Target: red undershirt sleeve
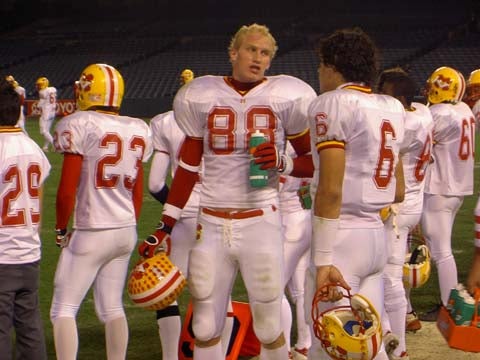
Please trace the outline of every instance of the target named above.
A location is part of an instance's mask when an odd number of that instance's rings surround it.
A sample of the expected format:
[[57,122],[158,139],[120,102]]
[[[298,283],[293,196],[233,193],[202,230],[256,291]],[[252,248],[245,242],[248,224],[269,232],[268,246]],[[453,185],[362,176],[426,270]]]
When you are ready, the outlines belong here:
[[56,229],[66,229],[74,209],[76,197],[76,193],[80,178],[83,156],[78,154],[68,153],[64,153],[64,157],[60,182],[57,190],[56,201]]
[[143,200],[143,190],[144,174],[144,170],[142,165],[141,164],[138,170],[136,181],[133,189],[132,198],[135,211],[136,222],[137,221],[138,222],[140,216]]

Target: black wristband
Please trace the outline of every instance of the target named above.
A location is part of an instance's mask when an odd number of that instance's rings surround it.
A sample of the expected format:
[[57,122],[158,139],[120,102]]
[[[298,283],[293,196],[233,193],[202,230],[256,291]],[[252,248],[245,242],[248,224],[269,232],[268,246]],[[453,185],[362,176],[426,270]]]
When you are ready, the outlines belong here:
[[66,235],[67,231],[67,229],[55,229],[56,234],[60,236],[62,236]]
[[169,226],[162,221],[159,221],[156,228],[158,230],[160,230],[168,234],[171,234],[172,230],[172,227]]

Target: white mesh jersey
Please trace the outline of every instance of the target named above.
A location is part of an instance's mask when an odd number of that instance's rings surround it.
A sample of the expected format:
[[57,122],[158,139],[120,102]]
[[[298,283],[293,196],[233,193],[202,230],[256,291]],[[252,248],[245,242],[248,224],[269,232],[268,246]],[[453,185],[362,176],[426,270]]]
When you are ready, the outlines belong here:
[[25,88],[21,86],[16,86],[14,90],[22,99],[21,104],[23,108],[23,101],[24,101],[26,97],[26,93]]
[[2,128],[0,132],[0,202],[1,206],[0,211],[0,263],[9,264],[17,264],[33,262],[39,260],[41,256],[41,244],[39,234],[40,217],[41,209],[39,190],[49,174],[51,166],[44,153],[35,142],[26,135],[18,128]]
[[314,199],[319,176],[319,153],[313,149],[326,148],[330,146],[338,146],[339,142],[344,143],[345,155],[346,159],[340,220],[340,226],[344,228],[357,227],[360,223],[364,227],[379,227],[383,226],[379,216],[380,209],[392,203],[394,199],[396,183],[394,172],[398,162],[400,149],[404,136],[405,110],[399,101],[387,95],[372,94],[370,89],[357,84],[345,84],[335,90],[324,93],[312,102],[309,111],[312,148],[312,155],[315,167],[314,176],[311,187],[312,199]]
[[413,102],[411,105],[414,111],[406,111],[405,136],[402,146],[402,160],[404,172],[405,186],[405,199],[400,205],[401,213],[410,214],[417,214],[422,212],[423,204],[423,192],[425,184],[425,177],[427,168],[430,163],[430,159],[433,141],[433,121],[431,113],[428,107],[420,103]]
[[470,195],[473,193],[473,181],[475,138],[475,120],[471,109],[463,101],[456,104],[449,104],[443,103],[430,106],[434,124],[433,133],[433,137],[434,143],[432,151],[433,163],[428,167],[425,188],[425,193],[441,195],[459,196]]
[[47,88],[40,90],[39,91],[39,96],[38,107],[42,109],[42,113],[46,118],[47,116],[48,115],[55,114],[56,106],[56,102],[57,92],[56,88],[52,87],[47,87]]
[[[309,186],[312,178],[299,178],[291,176],[281,176],[280,179],[279,192],[280,204],[281,208],[290,213],[290,211],[286,209],[291,209],[291,212],[295,211],[302,209],[301,204],[299,200],[299,196],[298,191],[303,186]],[[295,159],[296,155],[295,152],[291,144],[287,141],[286,153],[291,157]]]
[[[180,149],[185,139],[185,135],[178,126],[175,120],[173,111],[169,111],[158,115],[151,119],[150,126],[152,132],[153,144],[153,150],[169,154],[170,158],[170,162],[171,176],[173,176],[178,166]],[[182,210],[182,216],[188,216],[186,217],[197,216],[199,205],[200,183],[197,183],[194,187],[187,203]]]
[[54,138],[56,151],[79,154],[83,156],[81,176],[77,194],[73,227],[77,229],[100,229],[124,227],[136,224],[134,207],[132,199],[132,191],[141,162],[147,162],[152,153],[152,142],[150,128],[142,119],[114,115],[92,111],[79,111],[65,117],[56,125]]
[[191,137],[203,139],[204,174],[202,181],[201,206],[241,208],[249,208],[265,206],[278,202],[278,175],[276,171],[270,171],[268,185],[262,188],[252,188],[249,183],[249,172],[250,156],[248,150],[250,135],[257,130],[263,132],[269,141],[273,142],[283,154],[285,147],[286,135],[300,134],[308,129],[307,113],[308,105],[316,96],[314,90],[302,80],[286,75],[279,75],[266,78],[264,82],[242,95],[229,85],[222,76],[207,76],[196,78],[178,91],[174,101],[175,117],[182,131]]

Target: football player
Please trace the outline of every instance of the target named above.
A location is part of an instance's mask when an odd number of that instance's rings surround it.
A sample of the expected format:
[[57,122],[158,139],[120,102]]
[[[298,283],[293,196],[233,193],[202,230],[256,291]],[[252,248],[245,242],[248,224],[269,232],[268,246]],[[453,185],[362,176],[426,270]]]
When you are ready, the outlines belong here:
[[433,135],[432,163],[427,170],[424,200],[424,209],[422,214],[421,225],[432,259],[436,265],[440,288],[441,302],[428,312],[419,315],[420,320],[427,321],[436,321],[441,304],[446,305],[450,294],[450,290],[458,284],[457,266],[452,251],[452,229],[456,215],[463,202],[464,196],[473,194],[475,120],[472,111],[467,104],[461,101],[465,90],[465,81],[463,75],[455,69],[450,67],[440,67],[431,74],[428,80],[428,101],[434,124]]
[[[295,304],[295,312],[297,336],[296,344],[290,349],[290,338],[292,323],[292,311],[286,296],[282,303],[282,323],[287,345],[290,350],[290,358],[296,360],[302,360],[307,359],[307,352],[311,345],[311,339],[309,327],[305,320],[304,303],[304,287],[305,273],[310,261],[311,229],[311,200],[309,189],[311,178],[298,178],[287,175],[281,175],[279,186],[279,209],[282,221],[282,232],[284,236],[284,251],[285,279],[290,300]],[[287,141],[287,153],[294,158],[295,153],[290,143]]]
[[[367,34],[358,28],[337,30],[320,42],[320,56],[319,75],[321,95],[311,103],[308,111],[310,120],[311,146],[315,169],[312,185],[313,209],[312,265],[307,272],[306,293],[307,314],[311,313],[312,300],[316,291],[325,291],[324,301],[336,301],[343,298],[338,284],[355,294],[359,293],[369,299],[379,314],[383,314],[383,273],[387,252],[384,227],[379,210],[395,201],[402,201],[404,194],[403,175],[399,152],[404,135],[405,110],[400,102],[392,97],[372,93],[372,86],[377,74],[378,62],[376,46]],[[308,359],[329,359],[320,342],[314,340],[308,354]],[[320,303],[319,312],[347,302],[343,299],[337,303],[326,302]],[[388,359],[383,344],[377,344],[379,352],[376,359]]]
[[[473,295],[475,288],[480,288],[480,199],[479,197],[474,211],[475,227],[475,254],[471,269],[467,281],[467,285],[469,290]],[[467,81],[466,91],[464,100],[470,107],[475,115],[477,130],[478,131],[480,127],[480,68],[471,72]]]
[[[137,242],[136,224],[140,214],[143,194],[143,163],[148,160],[152,152],[151,133],[147,124],[141,119],[118,115],[124,92],[124,83],[121,74],[112,66],[105,64],[93,64],[86,67],[80,76],[76,112],[63,118],[54,128],[55,150],[64,155],[61,177],[57,192],[56,205],[56,243],[61,249],[55,276],[53,298],[49,315],[53,325],[57,359],[76,359],[78,347],[76,316],[82,301],[92,285],[96,314],[105,327],[106,354],[108,359],[125,359],[128,340],[128,327],[122,301],[122,297],[131,254]],[[73,213],[73,232],[68,232],[69,220]]]
[[401,151],[405,185],[405,197],[403,202],[391,205],[394,210],[385,222],[385,229],[387,241],[388,257],[384,272],[385,307],[386,315],[382,319],[382,326],[384,334],[390,331],[398,337],[399,343],[397,348],[391,350],[390,359],[408,359],[405,340],[407,301],[403,283],[403,268],[407,247],[407,237],[409,232],[419,223],[423,206],[423,192],[425,181],[425,172],[430,163],[433,122],[431,113],[425,105],[413,101],[416,90],[416,86],[412,78],[402,68],[392,68],[381,73],[378,83],[378,92],[395,97],[402,103],[406,111],[405,126],[405,136]]
[[[276,41],[266,26],[255,24],[241,27],[232,39],[229,49],[232,76],[205,76],[196,78],[179,90],[174,99],[175,119],[186,136],[180,151],[180,160],[157,231],[140,245],[139,251],[144,255],[168,239],[197,180],[202,158],[203,167],[199,214],[197,221],[197,240],[190,253],[188,279],[194,308],[192,324],[195,337],[194,355],[196,360],[224,359],[220,338],[223,330],[231,292],[238,271],[240,271],[246,287],[253,318],[253,328],[261,344],[261,359],[287,359],[288,351],[281,325],[281,304],[284,291],[283,255],[281,219],[278,209],[278,183],[279,173],[305,177],[311,176],[312,168],[306,112],[309,103],[315,96],[314,90],[302,80],[287,75],[265,76],[277,49]],[[251,158],[269,173],[267,184],[261,187],[252,186],[248,181]],[[249,152],[249,139],[257,130],[263,133],[266,141]],[[297,155],[294,160],[285,154],[285,138],[290,139]]]
[[[169,168],[172,178],[178,166],[179,152],[186,135],[180,130],[175,120],[173,110],[153,117],[150,123],[153,141],[154,153],[151,165],[149,180],[149,191],[155,199],[164,204],[168,194],[168,186],[166,182]],[[182,214],[172,232],[171,237],[173,241],[168,250],[170,258],[183,274],[188,274],[188,256],[196,238],[196,219],[198,214],[200,187],[200,175],[184,208]],[[178,359],[178,344],[181,332],[181,320],[178,304],[175,300],[169,307],[156,312],[157,321],[162,349],[162,356],[164,360],[173,360]],[[227,351],[230,338],[231,329],[234,319],[230,317],[224,330],[225,342],[222,338],[222,345],[225,352]],[[186,69],[181,72],[179,84],[184,85],[190,82],[194,77],[192,70]],[[229,312],[232,313],[233,309],[229,306]]]
[[[0,211],[0,343],[1,359],[30,359],[47,360],[47,354],[39,304],[39,270],[41,255],[41,243],[39,232],[42,211],[41,206],[42,185],[49,174],[51,166],[45,155],[35,142],[23,133],[21,129],[15,126],[19,118],[21,99],[14,89],[12,84],[2,77],[0,83],[0,196],[2,204]],[[14,329],[15,338],[12,342],[12,329]]]
[[56,110],[56,102],[57,92],[56,88],[49,85],[49,80],[45,77],[39,77],[36,82],[36,86],[39,95],[38,108],[40,112],[39,125],[41,134],[44,138],[44,142],[43,149],[45,152],[49,152],[49,146],[53,144],[53,138],[50,132],[53,122],[55,118]]
[[8,75],[6,79],[12,84],[15,90],[20,97],[21,101],[20,115],[17,123],[16,126],[21,128],[24,133],[28,134],[25,128],[25,122],[24,105],[26,97],[26,91],[24,87],[20,86],[18,82],[16,81],[12,75]]

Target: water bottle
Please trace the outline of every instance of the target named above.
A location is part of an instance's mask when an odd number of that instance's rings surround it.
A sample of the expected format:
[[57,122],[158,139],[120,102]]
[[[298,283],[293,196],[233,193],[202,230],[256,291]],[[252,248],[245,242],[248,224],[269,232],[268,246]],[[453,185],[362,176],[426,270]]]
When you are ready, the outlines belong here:
[[260,165],[255,163],[254,159],[253,154],[257,146],[265,142],[266,140],[264,134],[257,130],[256,132],[251,134],[249,145],[249,152],[251,157],[250,162],[249,175],[250,185],[253,187],[265,187],[268,183],[268,170],[264,170],[260,169]]
[[301,205],[303,209],[311,209],[312,205],[312,199],[310,193],[310,186],[308,182],[304,181],[302,181],[301,185],[298,191],[297,192],[299,196]]

